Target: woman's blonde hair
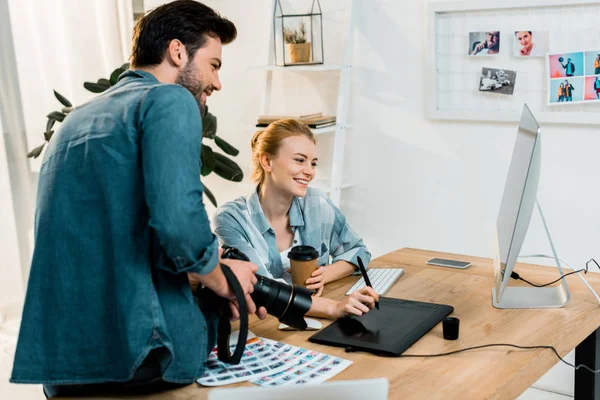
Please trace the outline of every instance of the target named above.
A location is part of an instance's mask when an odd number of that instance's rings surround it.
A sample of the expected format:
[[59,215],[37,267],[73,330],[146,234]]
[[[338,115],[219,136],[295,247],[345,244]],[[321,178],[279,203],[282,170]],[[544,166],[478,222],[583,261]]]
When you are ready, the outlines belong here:
[[304,135],[316,144],[316,141],[312,132],[305,124],[295,119],[281,119],[270,124],[263,130],[257,131],[253,136],[251,140],[252,158],[252,179],[255,183],[260,184],[264,181],[265,176],[265,172],[261,164],[260,159],[260,154],[266,154],[272,157],[276,156],[281,146],[281,141],[289,137]]

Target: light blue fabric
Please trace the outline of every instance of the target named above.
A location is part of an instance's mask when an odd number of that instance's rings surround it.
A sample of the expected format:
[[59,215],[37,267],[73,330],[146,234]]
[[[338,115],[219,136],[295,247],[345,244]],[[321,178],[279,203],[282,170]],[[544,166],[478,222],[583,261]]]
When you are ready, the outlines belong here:
[[[366,266],[372,258],[362,240],[352,229],[346,221],[344,214],[334,205],[326,194],[319,190],[309,187],[305,197],[294,197],[289,211],[290,225],[295,233],[298,229],[302,244],[314,247],[319,253],[318,265],[323,266],[339,260],[343,260],[358,266],[357,259],[358,255]],[[222,245],[234,247],[246,254],[252,262],[258,266],[258,274],[272,278],[283,278],[284,273],[274,231],[270,226],[261,207],[257,192],[253,191],[249,196],[239,198],[225,204],[219,208],[214,218],[215,231]]]
[[190,383],[202,373],[208,353],[215,343],[217,319],[209,305],[196,305],[187,276],[188,271],[206,275],[216,267],[218,259],[218,242],[212,233],[202,200],[203,189],[200,180],[201,121],[198,104],[191,94],[181,86],[160,83],[150,72],[129,71],[122,74],[117,85],[71,112],[49,143],[40,173],[35,223],[35,247],[11,382],[42,383],[56,385],[129,381],[150,350],[161,347],[168,348],[167,357],[161,361],[164,381]]

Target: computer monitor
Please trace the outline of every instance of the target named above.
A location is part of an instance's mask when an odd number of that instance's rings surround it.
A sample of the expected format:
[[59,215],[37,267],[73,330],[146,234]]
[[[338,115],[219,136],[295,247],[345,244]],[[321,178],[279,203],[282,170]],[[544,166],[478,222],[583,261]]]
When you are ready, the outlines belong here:
[[568,301],[570,296],[564,278],[559,286],[538,288],[534,287],[519,287],[509,286],[510,277],[518,257],[529,226],[535,204],[537,204],[560,274],[563,272],[537,199],[537,190],[539,182],[541,163],[541,135],[540,128],[529,108],[525,103],[523,109],[503,194],[497,221],[496,238],[497,247],[494,262],[494,270],[495,284],[492,291],[493,305],[498,308],[540,308],[563,307]]

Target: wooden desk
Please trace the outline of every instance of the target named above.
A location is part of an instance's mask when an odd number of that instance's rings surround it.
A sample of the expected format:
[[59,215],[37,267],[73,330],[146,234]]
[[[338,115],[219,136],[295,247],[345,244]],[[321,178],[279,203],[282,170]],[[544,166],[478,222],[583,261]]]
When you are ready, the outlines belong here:
[[[412,249],[401,249],[371,261],[370,268],[405,268],[405,273],[388,293],[388,297],[393,297],[453,305],[455,310],[453,316],[460,318],[460,338],[456,341],[443,340],[441,323],[407,350],[406,354],[425,354],[446,352],[462,348],[490,343],[507,343],[523,345],[553,345],[563,357],[577,346],[577,363],[582,362],[582,357],[588,356],[587,365],[597,370],[600,357],[600,308],[594,297],[576,276],[566,277],[571,291],[571,300],[565,308],[538,310],[500,310],[492,307],[491,292],[493,285],[493,262],[489,259]],[[510,399],[519,395],[559,361],[551,350],[521,350],[497,347],[437,358],[384,358],[364,353],[346,353],[343,349],[314,344],[307,341],[313,332],[282,332],[277,329],[277,320],[270,316],[264,321],[254,320],[250,329],[257,335],[353,360],[353,365],[332,379],[345,380],[385,377],[390,381],[390,399]],[[576,373],[576,399],[600,397],[599,377],[585,371]],[[516,267],[519,274],[530,281],[542,283],[557,279],[556,268],[521,264]],[[151,400],[168,399],[205,400],[209,389],[191,385],[184,388],[163,394],[144,397]],[[456,258],[473,262],[466,271],[426,265],[426,260],[434,257]],[[340,299],[358,277],[349,277],[326,286],[326,297]],[[587,279],[596,290],[600,290],[600,274],[588,274]]]

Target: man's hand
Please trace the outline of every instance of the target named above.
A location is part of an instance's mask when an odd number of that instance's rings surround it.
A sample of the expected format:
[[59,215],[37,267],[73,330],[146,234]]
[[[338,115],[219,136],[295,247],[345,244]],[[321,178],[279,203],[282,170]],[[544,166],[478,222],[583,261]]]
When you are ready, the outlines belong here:
[[[241,286],[247,303],[247,312],[250,314],[256,314],[260,319],[264,319],[267,314],[266,310],[263,306],[258,309],[251,297],[251,293],[253,292],[257,279],[255,274],[259,268],[256,265],[249,262],[239,260],[227,259],[222,259],[220,262],[228,266],[233,272]],[[220,293],[216,292],[217,295],[230,299],[230,307],[232,314],[232,321],[239,319],[239,305],[235,298],[235,294],[228,284],[225,292]]]
[[235,294],[226,279],[220,266],[221,263],[227,265],[235,275],[241,287],[247,303],[247,312],[251,314],[256,314],[260,319],[264,319],[267,313],[264,307],[257,308],[250,295],[253,291],[257,279],[255,274],[258,269],[258,267],[252,263],[238,260],[228,259],[221,259],[222,251],[220,248],[219,253],[219,265],[211,273],[204,275],[189,272],[188,277],[190,284],[194,290],[199,284],[203,284],[219,296],[230,300],[230,304],[232,313],[232,319],[239,319],[239,308],[235,299]]
[[486,44],[485,42],[481,42],[477,44],[471,54],[471,55],[475,55],[481,51],[485,48]]

